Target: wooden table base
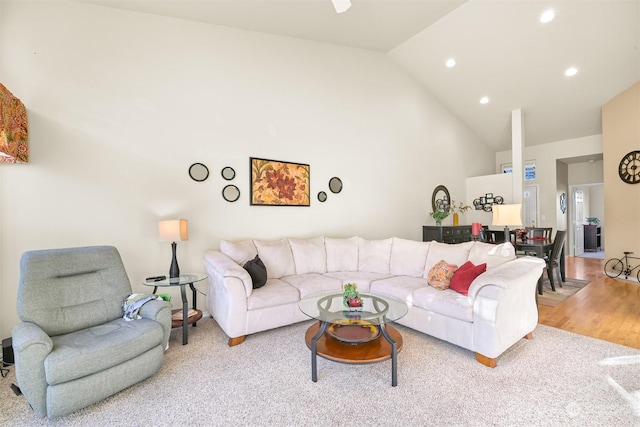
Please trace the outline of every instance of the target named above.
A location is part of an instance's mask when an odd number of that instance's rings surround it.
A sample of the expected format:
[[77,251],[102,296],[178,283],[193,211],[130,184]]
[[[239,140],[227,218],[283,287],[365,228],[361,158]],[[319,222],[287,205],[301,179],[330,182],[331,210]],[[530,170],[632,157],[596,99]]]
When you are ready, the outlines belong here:
[[[392,343],[382,333],[376,338],[371,341],[363,343],[354,344],[343,342],[325,333],[324,333],[316,340],[316,353],[323,358],[337,362],[353,364],[367,364],[392,359],[393,353]],[[318,322],[309,327],[305,335],[305,341],[307,345],[312,351],[312,371],[315,366],[315,354],[313,354],[313,339],[320,330],[322,323]],[[385,327],[387,334],[396,343],[396,353],[401,350],[403,343],[402,337],[396,329],[387,324]],[[397,360],[392,360],[392,386],[397,385],[397,381],[395,369]],[[312,381],[317,381],[316,372],[312,372]]]

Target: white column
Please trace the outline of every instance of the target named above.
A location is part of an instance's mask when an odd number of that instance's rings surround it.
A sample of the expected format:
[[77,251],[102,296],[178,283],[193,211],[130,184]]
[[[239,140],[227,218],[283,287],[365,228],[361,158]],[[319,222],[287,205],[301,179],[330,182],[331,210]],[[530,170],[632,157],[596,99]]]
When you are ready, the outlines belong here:
[[512,146],[513,186],[512,199],[513,203],[523,203],[523,155],[524,143],[523,114],[521,109],[512,110]]

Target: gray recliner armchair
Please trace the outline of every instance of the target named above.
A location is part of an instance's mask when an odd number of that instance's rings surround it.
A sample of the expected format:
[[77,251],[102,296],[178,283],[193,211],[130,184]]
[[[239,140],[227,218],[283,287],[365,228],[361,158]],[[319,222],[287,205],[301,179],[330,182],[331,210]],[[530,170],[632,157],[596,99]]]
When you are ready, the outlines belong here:
[[127,321],[123,317],[123,301],[133,291],[117,248],[107,246],[32,251],[23,254],[20,265],[20,279],[17,301],[17,313],[22,322],[14,327],[12,332],[17,382],[24,396],[38,416],[52,418],[65,415],[99,401],[152,375],[160,369],[171,330],[171,303],[154,299],[143,305],[139,313],[143,319]]

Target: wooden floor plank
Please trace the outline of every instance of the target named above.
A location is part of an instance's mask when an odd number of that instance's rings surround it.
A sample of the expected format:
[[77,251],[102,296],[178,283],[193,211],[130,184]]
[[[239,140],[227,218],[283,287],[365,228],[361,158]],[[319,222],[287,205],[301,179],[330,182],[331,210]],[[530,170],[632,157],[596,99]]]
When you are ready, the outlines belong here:
[[539,315],[539,323],[583,335],[621,344],[627,346],[640,349],[640,286],[637,282],[618,279],[611,279],[604,274],[604,260],[574,257],[566,257],[566,277],[578,279],[589,280],[589,284],[556,307],[538,305]]

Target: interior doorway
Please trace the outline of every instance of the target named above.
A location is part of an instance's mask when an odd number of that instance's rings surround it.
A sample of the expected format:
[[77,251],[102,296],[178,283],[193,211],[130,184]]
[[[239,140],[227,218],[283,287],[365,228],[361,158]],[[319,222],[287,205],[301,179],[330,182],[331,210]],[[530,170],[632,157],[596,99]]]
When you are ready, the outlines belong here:
[[584,252],[584,229],[583,225],[584,217],[584,193],[582,189],[577,187],[572,190],[572,199],[573,213],[571,222],[573,230],[573,240],[574,256],[581,256]]
[[539,214],[538,203],[538,187],[537,183],[532,185],[528,185],[524,187],[523,198],[524,203],[523,210],[523,227],[535,227],[539,224],[538,219]]
[[[604,186],[602,183],[592,184],[574,185],[570,186],[571,202],[569,207],[570,211],[570,222],[569,226],[571,230],[570,245],[571,252],[574,256],[581,257],[604,259],[604,237],[605,229],[604,206]],[[587,218],[597,218],[599,223],[597,244],[595,251],[591,243],[588,250],[585,249],[585,241],[592,241],[588,236],[584,237],[586,232],[584,226],[587,222]]]

